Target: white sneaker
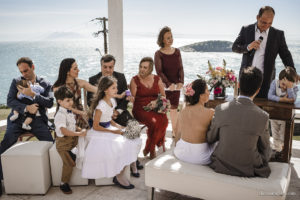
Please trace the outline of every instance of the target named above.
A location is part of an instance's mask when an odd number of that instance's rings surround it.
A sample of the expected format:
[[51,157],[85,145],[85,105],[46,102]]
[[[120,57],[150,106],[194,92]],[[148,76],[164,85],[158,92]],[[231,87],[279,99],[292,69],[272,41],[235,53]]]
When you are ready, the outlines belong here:
[[10,118],[11,121],[15,121],[19,116],[18,112],[17,114],[13,114]]
[[31,130],[31,126],[24,123],[23,122],[22,127],[23,129],[27,130]]

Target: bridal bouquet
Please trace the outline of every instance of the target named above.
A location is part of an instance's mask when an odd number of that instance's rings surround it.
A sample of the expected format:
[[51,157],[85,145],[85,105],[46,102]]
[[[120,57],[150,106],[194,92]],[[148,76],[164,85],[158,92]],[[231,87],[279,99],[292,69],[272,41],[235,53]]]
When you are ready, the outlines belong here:
[[146,106],[143,107],[145,111],[154,111],[158,113],[163,113],[163,114],[167,113],[170,108],[170,103],[168,99],[160,94],[158,94],[158,96],[156,100],[152,101]]
[[128,139],[132,139],[139,138],[140,136],[140,134],[142,130],[145,126],[140,126],[139,122],[137,120],[133,119],[132,119],[128,121],[127,125],[123,134],[123,136],[127,138]]

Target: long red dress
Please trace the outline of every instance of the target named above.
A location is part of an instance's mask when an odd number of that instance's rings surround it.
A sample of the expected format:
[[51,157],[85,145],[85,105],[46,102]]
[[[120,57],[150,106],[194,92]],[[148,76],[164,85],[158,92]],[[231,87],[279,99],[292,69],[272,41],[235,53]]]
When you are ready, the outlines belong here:
[[141,83],[138,76],[134,76],[133,78],[137,86],[137,89],[134,103],[132,112],[135,118],[141,123],[146,125],[148,129],[147,130],[147,139],[145,149],[144,151],[147,153],[155,152],[155,144],[159,147],[164,144],[164,140],[167,126],[168,126],[168,120],[166,114],[157,113],[153,111],[147,112],[142,108],[152,101],[156,99],[160,91],[158,83],[160,78],[156,75],[154,75],[154,82],[152,87],[148,88]]

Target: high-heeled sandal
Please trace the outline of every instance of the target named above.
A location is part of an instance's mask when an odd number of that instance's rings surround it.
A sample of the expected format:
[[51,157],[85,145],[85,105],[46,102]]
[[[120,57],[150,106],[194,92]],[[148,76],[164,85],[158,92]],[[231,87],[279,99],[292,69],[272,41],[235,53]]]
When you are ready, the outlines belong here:
[[138,170],[142,170],[144,168],[142,164],[141,164],[139,160],[136,161],[136,166]]
[[137,171],[135,174],[133,171],[131,167],[130,166],[131,176],[138,178],[140,177],[140,173]]
[[149,152],[147,152],[144,148],[143,153],[143,155],[146,157],[147,156]]
[[150,160],[151,160],[155,158],[156,158],[156,152],[154,151],[152,152],[150,152]]

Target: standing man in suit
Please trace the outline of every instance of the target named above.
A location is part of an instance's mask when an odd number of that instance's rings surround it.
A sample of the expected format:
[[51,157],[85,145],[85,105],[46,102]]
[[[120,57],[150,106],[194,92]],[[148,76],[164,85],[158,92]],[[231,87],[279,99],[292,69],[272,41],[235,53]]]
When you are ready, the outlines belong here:
[[[102,76],[112,76],[116,78],[118,82],[117,84],[118,86],[118,93],[119,95],[125,92],[128,88],[126,79],[123,73],[115,72],[114,69],[115,64],[116,60],[115,60],[114,56],[113,56],[109,54],[105,54],[101,59],[101,72],[89,78],[89,83],[96,86],[99,80]],[[128,102],[130,102],[126,99],[126,95],[124,95],[124,97],[120,99],[116,97],[117,105],[117,106],[114,112],[113,118],[115,122],[123,126],[126,126],[128,120],[133,118],[127,109]],[[93,95],[93,93],[88,92],[87,95],[87,99],[89,107],[90,106]]]
[[[27,114],[36,114],[38,110],[40,114],[39,116],[35,116],[31,124],[30,124],[32,128],[30,132],[36,136],[39,140],[44,141],[49,141],[53,142],[52,136],[48,128],[48,118],[46,114],[46,108],[51,108],[53,105],[53,95],[51,91],[51,84],[44,79],[36,75],[34,71],[35,70],[35,66],[30,58],[22,57],[17,62],[17,66],[22,76],[14,79],[11,84],[7,98],[7,106],[19,112],[19,117],[15,120],[11,122],[10,118],[13,114],[13,111],[8,115],[6,131],[3,139],[0,145],[0,155],[6,151],[10,147],[17,142],[18,137],[22,134],[29,131],[22,128],[22,124]],[[37,94],[32,91],[31,87],[26,88],[21,86],[16,87],[16,83],[22,79],[34,84],[38,84],[45,89],[43,93]],[[24,95],[32,97],[32,101],[30,105],[25,98],[21,99],[18,99],[17,96],[18,91],[24,94]],[[1,160],[0,161],[0,171],[1,181],[3,178]]]
[[263,82],[259,93],[256,97],[263,98],[267,98],[267,96],[271,81],[275,78],[275,60],[278,54],[283,62],[284,66],[289,66],[294,68],[294,64],[291,53],[288,49],[285,39],[284,32],[273,27],[271,27],[275,13],[274,9],[269,6],[261,7],[257,16],[257,22],[246,26],[243,26],[238,36],[234,42],[232,47],[232,51],[238,53],[243,53],[242,61],[241,65],[240,72],[247,66],[254,66],[261,70],[263,74]]
[[252,67],[242,69],[239,82],[240,94],[237,99],[217,106],[215,110],[215,114],[210,127],[207,133],[207,143],[212,144],[218,141],[218,143],[214,151],[211,156],[211,162],[210,167],[216,172],[235,176],[254,177],[252,176],[268,177],[271,171],[268,164],[271,154],[271,150],[269,140],[269,131],[268,127],[269,121],[269,115],[253,103],[253,99],[259,92],[262,81],[262,73],[258,68]]

